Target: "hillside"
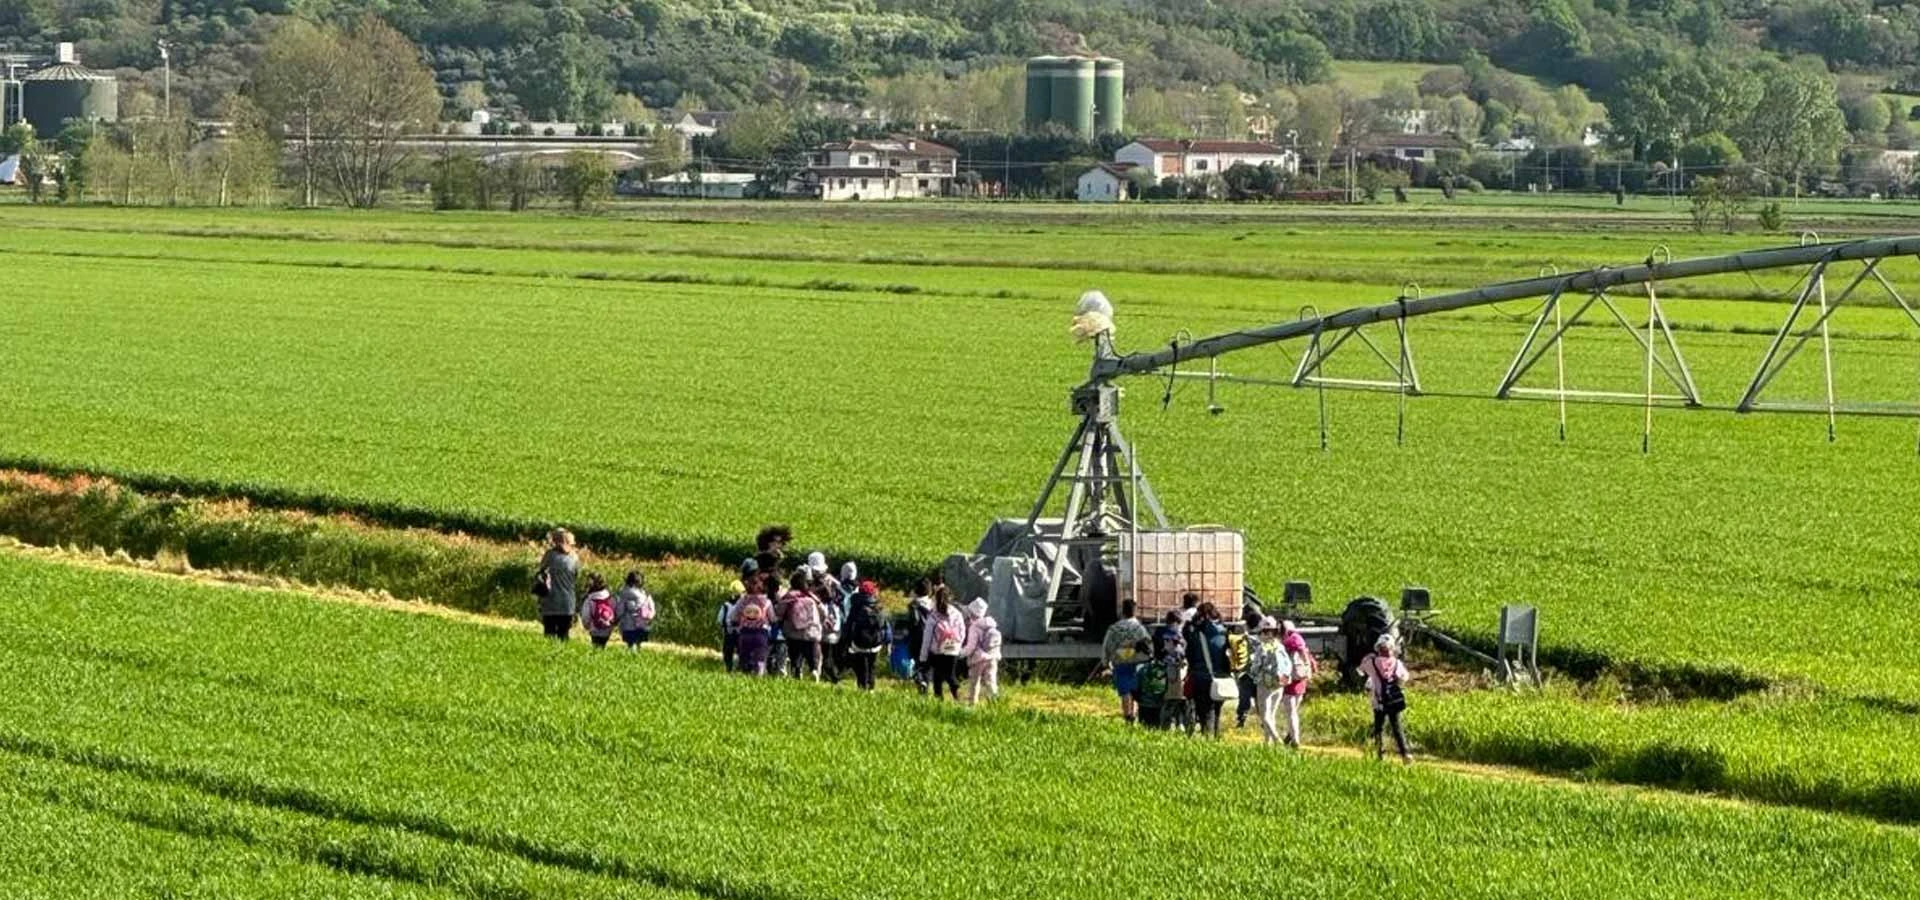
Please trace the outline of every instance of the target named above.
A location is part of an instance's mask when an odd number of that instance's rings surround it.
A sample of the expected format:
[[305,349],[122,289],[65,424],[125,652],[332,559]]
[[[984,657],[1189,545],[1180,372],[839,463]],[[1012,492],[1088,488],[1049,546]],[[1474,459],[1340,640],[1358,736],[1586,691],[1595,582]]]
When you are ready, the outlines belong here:
[[151,5],[115,0],[78,4],[0,1],[0,49],[43,51],[55,40],[75,40],[93,66],[129,69],[157,94],[158,39],[173,44],[176,89],[204,115],[241,83],[274,25],[291,14],[342,21],[377,11],[419,43],[433,64],[449,108],[493,108],[581,121],[613,115],[620,94],[656,107],[696,104],[729,109],[796,98],[865,101],[879,81],[917,72],[952,78],[1037,53],[1091,49],[1127,60],[1133,85],[1163,89],[1177,84],[1232,85],[1259,93],[1277,85],[1325,78],[1323,59],[1438,63],[1479,56],[1517,72],[1583,85],[1607,101],[1637,72],[1694,58],[1740,59],[1755,53],[1819,55],[1835,70],[1880,72],[1888,82],[1902,82],[1920,54],[1920,4],[1875,4],[1872,17],[1857,0],[1740,0],[1725,4],[1574,4],[1559,0],[1462,3],[1455,0],[1237,0],[1142,4],[1113,0],[705,0],[405,0],[395,3],[288,4],[282,0],[201,0]]
[[0,786],[10,826],[0,838],[0,893],[69,896],[606,897],[1107,897],[1172,891],[1228,897],[1268,895],[1277,882],[1310,897],[1379,896],[1408,888],[1459,898],[1511,896],[1518,884],[1552,883],[1554,897],[1898,896],[1911,882],[1920,845],[1911,831],[1828,816],[1612,790],[1515,783],[1186,741],[1077,717],[940,708],[903,691],[869,695],[792,681],[755,682],[714,672],[711,662],[550,647],[531,634],[267,592],[73,567],[0,550],[0,591],[16,599],[0,615],[10,663],[0,673]]

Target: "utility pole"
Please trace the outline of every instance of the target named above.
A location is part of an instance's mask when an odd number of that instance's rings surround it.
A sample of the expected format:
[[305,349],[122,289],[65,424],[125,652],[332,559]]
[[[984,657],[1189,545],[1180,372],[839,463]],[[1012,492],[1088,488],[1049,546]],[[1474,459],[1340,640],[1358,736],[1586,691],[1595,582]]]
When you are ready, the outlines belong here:
[[1357,155],[1357,149],[1350,141],[1349,148],[1349,157],[1347,163],[1347,197],[1350,204],[1358,202],[1355,192],[1355,171]]
[[156,43],[163,66],[163,118],[169,121],[171,120],[170,85],[170,55],[167,42],[159,39]]

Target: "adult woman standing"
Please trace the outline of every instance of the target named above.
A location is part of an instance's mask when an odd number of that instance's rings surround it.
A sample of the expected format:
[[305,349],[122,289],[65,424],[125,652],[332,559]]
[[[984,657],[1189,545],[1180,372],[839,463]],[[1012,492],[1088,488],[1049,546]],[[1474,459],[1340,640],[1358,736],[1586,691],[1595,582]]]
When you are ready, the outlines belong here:
[[932,687],[936,699],[940,698],[943,685],[953,700],[958,701],[959,677],[962,653],[967,631],[967,624],[962,610],[951,602],[950,592],[944,584],[933,587],[932,605],[924,635],[921,657],[930,662]]
[[1188,667],[1188,693],[1194,708],[1196,725],[1201,732],[1216,739],[1220,736],[1220,713],[1223,702],[1237,697],[1237,683],[1231,674],[1227,643],[1227,633],[1217,608],[1211,601],[1200,603],[1185,630]]
[[564,642],[568,639],[576,611],[576,588],[580,564],[574,537],[566,528],[555,528],[549,534],[549,545],[543,554],[534,585],[544,632],[547,637]]
[[1383,731],[1389,725],[1397,749],[1403,763],[1411,763],[1412,759],[1402,721],[1402,715],[1407,707],[1403,684],[1411,679],[1407,667],[1396,655],[1394,641],[1390,635],[1382,635],[1375,643],[1374,653],[1361,661],[1360,670],[1366,680],[1374,714],[1371,732],[1376,759],[1384,759]]

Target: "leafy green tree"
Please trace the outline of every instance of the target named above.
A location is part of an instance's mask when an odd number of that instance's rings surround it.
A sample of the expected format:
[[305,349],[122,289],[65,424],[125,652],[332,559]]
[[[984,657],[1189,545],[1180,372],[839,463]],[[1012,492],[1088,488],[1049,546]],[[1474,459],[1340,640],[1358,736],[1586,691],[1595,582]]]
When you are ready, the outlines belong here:
[[1892,118],[1887,107],[1877,95],[1870,94],[1859,94],[1842,99],[1840,105],[1848,128],[1858,140],[1884,136]]
[[1278,31],[1263,37],[1254,47],[1253,55],[1260,63],[1267,77],[1286,85],[1301,85],[1322,83],[1331,78],[1332,57],[1325,44],[1311,35],[1295,31]]
[[1805,172],[1832,164],[1847,138],[1844,117],[1835,101],[1835,88],[1823,68],[1816,63],[1809,65],[1770,64],[1763,71],[1763,92],[1744,128],[1739,133],[1746,156],[1776,176],[1788,177],[1797,185]]
[[1532,0],[1529,15],[1529,26],[1522,39],[1526,53],[1539,68],[1550,71],[1556,70],[1592,51],[1587,29],[1566,0]]
[[1298,132],[1299,146],[1303,154],[1321,166],[1325,165],[1339,139],[1342,121],[1343,93],[1336,86],[1316,85],[1299,90],[1299,99],[1294,127]]
[[1411,185],[1409,174],[1401,170],[1381,167],[1371,162],[1361,163],[1355,175],[1355,186],[1367,203],[1375,202],[1382,190],[1403,189]]
[[26,122],[17,122],[0,133],[0,156],[9,156],[21,153],[24,148],[36,142],[33,126]]
[[576,211],[583,211],[597,206],[610,196],[614,178],[612,166],[605,155],[596,152],[576,150],[568,153],[563,164],[556,174],[556,186],[561,196]]
[[1694,138],[1683,145],[1679,152],[1679,160],[1688,170],[1717,173],[1723,172],[1732,166],[1743,161],[1741,150],[1729,136],[1719,132],[1710,132]]

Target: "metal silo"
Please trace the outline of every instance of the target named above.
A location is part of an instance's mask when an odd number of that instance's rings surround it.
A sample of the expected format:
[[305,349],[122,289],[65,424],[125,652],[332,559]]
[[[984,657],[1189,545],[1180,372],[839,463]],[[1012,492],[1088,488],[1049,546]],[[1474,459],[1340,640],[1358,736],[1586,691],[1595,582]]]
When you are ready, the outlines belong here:
[[112,76],[99,73],[73,63],[61,63],[34,72],[22,78],[23,108],[25,119],[32,124],[36,133],[46,139],[55,136],[71,122],[112,121],[117,117],[117,83]]
[[1061,58],[1050,56],[1042,56],[1029,59],[1026,65],[1025,126],[1028,131],[1037,131],[1043,128],[1050,119],[1053,69]]
[[1094,136],[1094,93],[1096,65],[1094,59],[1085,57],[1063,57],[1053,71],[1050,120],[1078,137],[1089,139]]
[[1100,134],[1118,133],[1124,131],[1124,63],[1117,59],[1101,57],[1095,60],[1095,131]]

